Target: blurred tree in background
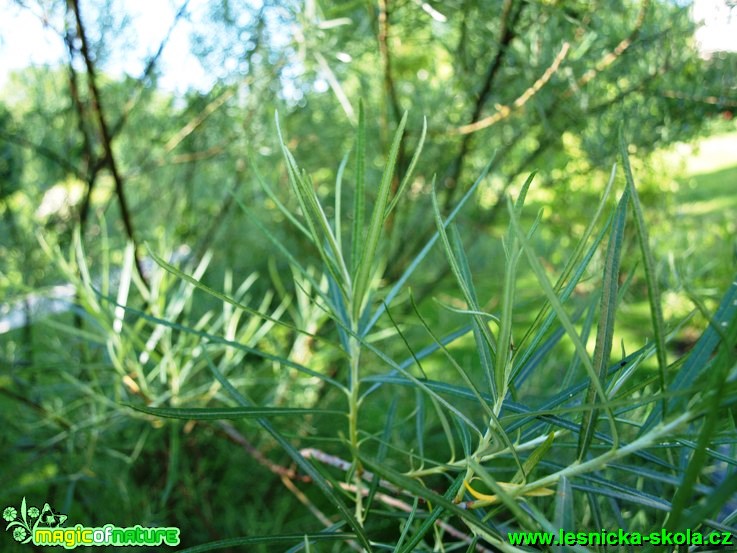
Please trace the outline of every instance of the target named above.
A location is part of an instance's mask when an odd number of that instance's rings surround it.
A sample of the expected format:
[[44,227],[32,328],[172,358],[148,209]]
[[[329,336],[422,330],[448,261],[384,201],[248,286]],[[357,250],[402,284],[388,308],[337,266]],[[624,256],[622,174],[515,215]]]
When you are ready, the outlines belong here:
[[[399,153],[399,176],[405,171],[424,116],[428,118],[428,140],[412,193],[425,193],[432,176],[437,173],[447,210],[494,154],[495,162],[483,224],[493,223],[502,194],[532,167],[539,168],[552,202],[566,203],[572,187],[565,177],[611,166],[615,133],[622,120],[630,144],[640,157],[665,145],[699,135],[708,120],[734,104],[734,57],[702,61],[694,47],[694,26],[686,8],[669,1],[608,1],[580,2],[526,1],[433,3],[410,0],[399,2],[289,2],[267,3],[209,2],[190,44],[212,80],[212,87],[177,96],[157,90],[158,60],[171,30],[161,23],[161,48],[142,62],[142,74],[111,80],[105,72],[111,54],[137,38],[122,5],[103,2],[48,2],[27,8],[45,18],[49,31],[63,37],[68,50],[66,68],[34,68],[15,74],[6,89],[6,104],[16,130],[2,132],[8,147],[23,151],[25,170],[17,186],[30,205],[38,205],[50,188],[65,186],[67,201],[74,201],[64,221],[54,221],[68,230],[79,221],[87,234],[90,214],[111,209],[128,237],[139,243],[164,236],[169,242],[220,246],[221,210],[230,211],[229,190],[242,187],[250,202],[265,203],[249,155],[268,182],[284,182],[273,138],[273,112],[278,110],[298,158],[308,159],[319,187],[331,182],[337,169],[335,152],[348,152],[359,98],[365,103],[371,133],[379,139],[376,157],[386,153],[391,134],[405,110],[411,115]],[[414,226],[426,217],[423,210],[403,215]],[[171,27],[188,17],[188,3],[183,2]]]

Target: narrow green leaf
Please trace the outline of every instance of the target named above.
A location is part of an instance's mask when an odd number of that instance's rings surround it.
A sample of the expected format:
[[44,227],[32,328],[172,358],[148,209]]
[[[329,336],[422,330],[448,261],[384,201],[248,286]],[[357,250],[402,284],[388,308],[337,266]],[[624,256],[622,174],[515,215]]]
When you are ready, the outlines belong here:
[[[401,276],[391,288],[384,301],[377,309],[365,327],[362,328],[361,335],[364,336],[371,330],[384,312],[385,306],[389,305],[403,288],[407,281],[421,263],[426,257],[439,238],[439,233],[437,230],[421,250],[415,257]],[[475,192],[479,185],[487,175],[491,168],[494,158],[492,158],[487,164],[474,183],[464,195],[449,215],[444,224],[446,229],[452,223],[460,211]]]
[[527,477],[541,461],[547,457],[547,454],[554,442],[555,435],[552,431],[543,443],[533,451],[525,461],[523,465],[523,470],[519,471],[512,479],[512,483],[526,483]]
[[[391,191],[391,183],[396,164],[399,148],[407,119],[406,111],[395,133],[378,192],[367,231],[365,233],[365,240],[361,245],[361,255],[356,272],[353,294],[353,320],[358,322],[367,299],[371,275],[375,265],[375,260],[381,234],[384,224],[384,215]],[[354,247],[359,244],[354,243]]]
[[245,213],[250,216],[250,222],[256,225],[259,229],[282,255],[288,260],[291,267],[299,272],[310,284],[313,289],[328,306],[333,303],[327,295],[323,293],[319,284],[311,273],[304,267],[297,260],[278,238],[261,223],[255,213],[244,204],[239,198],[235,198],[236,202],[243,211]]
[[[567,477],[563,476],[559,481],[555,498],[555,510],[554,525],[567,532],[572,532],[576,530],[576,521],[574,511],[573,492],[570,481]],[[565,553],[565,546],[559,545],[554,548],[555,553]]]
[[468,373],[455,360],[447,349],[437,338],[421,315],[414,301],[414,299],[410,294],[410,298],[413,309],[428,333],[445,355],[448,360],[456,370],[477,399],[481,408],[486,415],[487,420],[491,421],[487,433],[490,432],[495,436],[497,436],[502,443],[509,448],[515,461],[522,471],[522,463],[509,437],[505,432],[494,411],[489,404],[484,399]]
[[[682,390],[690,387],[702,377],[707,369],[711,366],[711,359],[714,351],[723,339],[718,329],[723,330],[734,324],[737,319],[737,274],[726,291],[708,326],[698,340],[669,386],[669,390]],[[648,431],[663,418],[662,406],[656,406],[653,411],[640,429],[640,436]],[[671,412],[676,412],[685,407],[685,401],[679,398],[678,402],[671,402]]]
[[426,116],[423,120],[423,125],[419,141],[412,159],[396,193],[389,204],[384,215],[384,221],[388,218],[392,211],[403,194],[410,181],[416,165],[418,161],[424,145],[427,131],[427,120]]
[[393,551],[395,553],[397,553],[402,550],[402,546],[414,522],[414,520],[418,512],[419,502],[419,498],[415,497],[413,503],[412,508],[406,518],[402,523],[402,531],[399,538],[395,544]]
[[597,485],[594,486],[586,484],[576,483],[575,490],[594,494],[597,498],[607,497],[615,500],[615,505],[622,503],[632,506],[641,506],[653,511],[660,511],[665,512],[669,511],[671,507],[669,503],[661,498],[645,493],[638,489],[633,488],[629,488],[630,491],[622,491],[616,486],[611,489]]
[[[389,442],[390,442],[392,430],[394,426],[398,400],[395,397],[389,407],[387,414],[381,441],[379,447],[376,458],[379,463],[383,463],[387,455]],[[370,485],[366,500],[365,513],[367,518],[371,510],[374,498],[378,490],[380,482],[380,478],[373,478]]]
[[[320,535],[330,535],[337,534],[340,529],[345,525],[345,521],[339,521],[326,528],[320,532]],[[300,543],[285,551],[285,553],[297,553],[301,551],[305,550],[305,543]],[[309,537],[313,534],[305,534],[305,540],[309,540]]]
[[[597,374],[597,381],[601,387],[606,380],[611,351],[617,305],[619,276],[619,271],[629,195],[626,189],[618,204],[615,215],[608,245],[604,273],[600,306],[600,313],[594,354],[593,367]],[[578,460],[584,459],[592,439],[597,420],[598,411],[593,409],[584,414],[579,435],[578,450]],[[596,402],[597,386],[592,380],[587,393],[585,402],[590,404]]]
[[488,402],[484,399],[480,390],[479,390],[470,374],[456,361],[443,343],[438,339],[425,319],[420,313],[412,295],[410,295],[410,300],[413,310],[428,334],[433,341],[459,375],[469,390],[479,403],[479,408],[484,411],[487,418],[493,418],[494,414]]
[[286,162],[289,181],[296,196],[306,222],[309,232],[327,271],[334,277],[344,295],[348,296],[351,286],[351,279],[335,237],[312,184],[305,172],[300,170],[295,159],[287,147],[282,134],[277,114],[275,114],[277,132],[282,152]]
[[[415,496],[425,499],[427,503],[434,505],[436,509],[440,509],[439,517],[443,512],[457,516],[474,531],[490,542],[493,546],[502,547],[504,551],[522,551],[504,542],[500,536],[495,534],[482,522],[477,518],[476,514],[462,508],[451,501],[449,492],[459,488],[457,480],[443,496],[428,489],[419,482],[396,471],[385,464],[379,464],[374,460],[361,454],[361,461],[375,474],[392,483]],[[402,550],[403,553],[408,553],[414,551],[422,537],[413,536]],[[435,519],[433,512],[422,528],[425,533],[431,528]]]
[[[435,523],[446,511],[441,505],[435,505],[431,512],[403,548],[394,548],[401,553],[413,553],[424,538],[426,534],[432,530]],[[462,484],[462,477],[458,476],[446,491],[443,497],[449,500],[455,495]]]
[[[512,317],[514,309],[514,299],[515,295],[517,267],[520,255],[519,248],[514,230],[510,222],[506,237],[506,259],[500,319],[495,362],[496,387],[501,398],[506,396],[512,369],[511,359],[513,354]],[[535,174],[533,173],[525,180],[514,208],[517,216],[520,217],[526,196]]]
[[342,411],[308,408],[268,407],[241,407],[179,408],[149,407],[130,404],[125,405],[137,411],[160,417],[190,420],[207,420],[240,419],[280,416],[303,416],[309,414],[328,414],[338,416],[343,415]]
[[169,430],[169,438],[170,442],[168,446],[169,454],[166,482],[165,486],[159,501],[160,508],[165,508],[168,503],[168,499],[175,486],[179,481],[179,474],[180,460],[182,452],[181,442],[181,438],[183,434],[180,424],[171,424]]
[[252,315],[307,336],[314,339],[319,339],[317,336],[297,327],[290,323],[276,319],[249,306],[242,304],[226,294],[221,293],[205,285],[199,279],[185,273],[173,265],[167,262],[160,257],[149,248],[148,249],[149,255],[153,258],[155,262],[167,271],[210,295],[243,311]]
[[363,240],[364,232],[365,204],[365,168],[366,146],[366,126],[363,102],[359,100],[359,113],[356,143],[356,166],[353,217],[352,246],[351,255],[351,263],[352,275],[356,274],[361,257],[362,249],[361,245]]
[[[654,259],[649,246],[649,239],[642,208],[631,169],[622,127],[619,129],[619,144],[627,185],[632,201],[635,217],[635,226],[644,263],[645,274],[648,291],[648,297],[656,347],[656,356],[658,363],[660,378],[660,384],[663,391],[667,390],[666,372],[667,366],[667,355],[665,343],[665,327]],[[667,416],[666,404],[663,403],[663,414]]]
[[[431,195],[437,230],[447,259],[465,300],[471,311],[479,312],[480,308],[477,302],[473,285],[468,279],[457,259],[445,229],[441,215],[434,182]],[[484,352],[487,348],[494,354],[496,349],[495,340],[486,320],[479,316],[474,316],[476,327],[481,336],[477,345],[479,352]],[[487,374],[490,390],[495,404],[500,398],[492,368],[492,374]]]
[[[477,309],[469,309],[474,330],[473,334],[476,344],[476,350],[478,354],[482,369],[489,385],[489,390],[500,389],[495,387],[498,382],[495,377],[494,368],[494,362],[492,356],[492,349],[489,345],[483,326],[488,329],[487,318],[495,321],[499,319],[485,315],[477,315],[481,312]],[[478,306],[478,300],[466,254],[459,234],[455,225],[451,225],[448,229],[450,236],[453,253],[464,281],[471,295],[472,303],[467,302],[468,305]]]
[[[737,471],[733,471],[717,486],[709,491],[703,499],[701,504],[690,509],[683,514],[680,524],[672,526],[676,532],[684,531],[690,528],[695,528],[703,524],[703,521],[719,511],[725,505],[734,500],[737,495]],[[732,547],[737,544],[737,534],[730,530]],[[728,520],[723,520],[722,523],[726,524]]]
[[[129,306],[124,306],[126,311],[140,318],[152,323],[164,326],[205,339],[210,342],[227,346],[294,369],[310,376],[315,377],[328,383],[342,390],[345,389],[343,385],[337,381],[327,376],[298,363],[292,361],[284,357],[268,353],[252,347],[247,346],[241,343],[223,338],[198,329],[187,326],[154,316]],[[113,305],[117,305],[113,299],[100,295],[98,296]]]
[[[595,212],[577,245],[573,253],[569,258],[554,287],[556,293],[560,293],[562,302],[567,300],[579,282],[605,235],[609,223],[603,228],[587,251],[586,246],[603,212],[608,198],[611,193],[615,181],[616,165],[612,169],[609,179]],[[542,339],[555,318],[554,313],[550,312],[548,303],[540,311],[528,331],[516,345],[521,348],[528,343],[529,336],[535,335],[516,361],[517,366],[523,366],[529,358],[537,350],[537,346]]]
[[[672,502],[673,506],[666,527],[672,531],[682,527],[680,523],[688,506],[692,501],[693,490],[699,479],[709,454],[711,445],[715,436],[720,429],[720,419],[724,417],[724,411],[723,400],[727,398],[727,381],[735,365],[735,357],[734,352],[737,345],[737,317],[729,321],[724,321],[726,325],[722,330],[725,336],[710,366],[708,375],[709,389],[702,401],[705,412],[705,416],[699,434],[698,440],[681,483],[678,487]],[[733,480],[731,485],[737,485]]]
[[[532,247],[529,243],[525,234],[521,228],[514,209],[508,203],[508,209],[514,230],[517,234],[522,250],[525,254],[540,286],[561,324],[565,329],[574,346],[575,350],[595,387],[596,391],[602,402],[607,402],[606,394],[584,345],[581,340],[567,313],[546,274]],[[617,436],[616,424],[612,411],[607,408],[607,414],[609,419],[612,436]]]
[[257,181],[261,187],[278,208],[281,213],[285,216],[288,221],[294,225],[297,230],[309,240],[314,240],[308,231],[296,218],[293,214],[279,199],[270,186],[266,183],[258,169],[257,164],[253,156],[252,152],[248,151],[248,158]]
[[342,212],[342,201],[343,175],[349,159],[349,151],[343,158],[339,166],[336,176],[336,184],[334,204],[334,231],[338,248],[342,253],[342,222],[341,218]]

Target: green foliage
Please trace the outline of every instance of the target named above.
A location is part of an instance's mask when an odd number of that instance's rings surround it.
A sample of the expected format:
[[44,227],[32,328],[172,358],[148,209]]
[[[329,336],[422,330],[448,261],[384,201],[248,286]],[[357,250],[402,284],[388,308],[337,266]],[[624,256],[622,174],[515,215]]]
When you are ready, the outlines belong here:
[[[691,44],[692,23],[677,2],[648,1],[333,2],[307,1],[264,6],[211,2],[192,45],[215,79],[211,87],[178,95],[157,88],[157,56],[138,78],[108,76],[111,46],[130,39],[122,12],[106,15],[105,1],[81,6],[92,57],[85,60],[74,24],[66,67],[25,69],[12,76],[0,114],[0,291],[3,316],[14,305],[34,323],[0,335],[0,408],[8,416],[0,443],[9,454],[1,482],[6,503],[37,494],[82,524],[180,525],[184,550],[380,551],[525,550],[508,544],[508,531],[690,530],[735,530],[735,343],[737,339],[733,167],[681,178],[663,147],[705,133],[735,129],[725,118],[734,98],[734,57],[698,58]],[[71,310],[50,317],[32,310],[47,284],[72,284]],[[71,3],[57,3],[47,14],[72,18]]]
[[[71,280],[81,267],[80,298],[99,329],[92,334],[69,330],[78,341],[103,344],[113,365],[87,364],[64,379],[79,394],[93,398],[91,419],[110,421],[90,428],[101,445],[116,437],[121,454],[137,441],[139,454],[160,448],[150,431],[121,433],[115,421],[158,426],[158,417],[182,419],[188,428],[221,429],[253,453],[252,439],[273,450],[268,461],[260,453],[255,459],[295,486],[297,474],[309,476],[308,496],[298,495],[316,519],[304,522],[307,543],[329,545],[317,532],[336,511],[348,533],[333,535],[342,525],[329,525],[325,539],[355,540],[365,549],[421,550],[449,545],[459,537],[517,552],[507,541],[507,531],[556,531],[553,522],[584,512],[573,523],[577,531],[619,526],[642,533],[664,525],[671,530],[725,528],[717,519],[730,496],[711,497],[708,473],[724,462],[734,466],[719,444],[734,444],[732,410],[735,394],[730,352],[737,342],[737,288],[732,284],[693,353],[669,362],[667,382],[653,377],[644,364],[663,344],[650,343],[612,363],[609,358],[621,305],[619,265],[630,203],[643,223],[625,147],[621,151],[628,182],[613,215],[596,236],[588,231],[569,259],[563,276],[554,285],[535,253],[539,218],[526,230],[522,218],[529,179],[514,207],[509,203],[510,228],[504,240],[504,298],[498,318],[484,310],[458,228],[442,218],[435,194],[436,242],[447,257],[467,308],[459,312],[460,326],[425,322],[422,304],[407,310],[406,292],[386,291],[375,272],[366,285],[368,298],[387,297],[381,304],[351,292],[363,262],[378,263],[364,252],[353,275],[347,268],[340,227],[326,218],[322,201],[287,148],[283,149],[304,229],[321,263],[317,273],[301,260],[311,258],[288,250],[265,226],[262,230],[289,259],[304,295],[292,322],[287,317],[287,298],[272,312],[268,296],[259,307],[248,307],[249,278],[235,292],[220,292],[201,283],[208,260],[185,272],[155,255],[160,268],[151,278],[157,289],[148,313],[133,307],[136,284],[131,247],[127,250],[116,298],[92,283],[79,242],[70,264],[53,254]],[[601,283],[597,345],[591,358],[570,293],[587,274]],[[177,483],[191,468],[180,425],[168,423],[168,471],[159,501],[162,506],[175,499]],[[532,270],[545,297],[533,324],[526,328],[514,323],[518,306],[514,295],[524,272]],[[204,551],[229,544],[276,544],[295,539],[299,522],[266,530],[263,536],[217,541],[191,549]],[[198,289],[222,304],[220,310],[192,320],[192,301]],[[386,220],[388,199],[374,203],[365,236],[380,235]],[[62,424],[79,433],[78,414],[67,408],[48,424]],[[315,328],[301,326],[313,304],[328,315]],[[592,254],[602,247],[608,252],[601,277],[592,273]],[[552,351],[568,373],[555,376],[542,361]],[[428,248],[413,258],[412,272],[427,262]],[[295,361],[296,345],[306,336],[313,342]],[[394,163],[388,160],[382,186],[386,190]],[[704,496],[691,507],[683,500],[692,493]],[[297,473],[279,461],[285,454],[296,465]],[[156,418],[135,416],[124,404]],[[426,331],[411,331],[419,316]],[[575,350],[565,354],[564,333]],[[647,248],[647,233],[640,227],[640,242]],[[600,424],[598,412],[604,411],[609,424]],[[541,385],[558,391],[541,396]],[[673,464],[673,456],[684,456],[685,463]],[[238,426],[214,420],[237,419]],[[620,513],[626,509],[634,512],[624,520]],[[598,210],[608,209],[605,195]],[[286,396],[278,391],[289,381]],[[571,497],[563,504],[560,492]]]
[[[4,200],[19,188],[22,172],[22,160],[18,148],[13,145],[9,142],[4,142],[0,151],[0,201]],[[6,136],[15,132],[12,117],[5,107],[0,104],[0,136]]]

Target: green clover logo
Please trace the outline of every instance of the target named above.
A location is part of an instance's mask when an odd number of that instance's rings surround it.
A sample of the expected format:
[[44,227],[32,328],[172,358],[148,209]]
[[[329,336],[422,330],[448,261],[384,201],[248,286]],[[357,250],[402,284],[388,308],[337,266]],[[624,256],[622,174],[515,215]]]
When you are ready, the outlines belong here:
[[[27,507],[25,496],[21,502],[20,511],[14,507],[10,506],[6,507],[2,513],[3,519],[8,522],[6,529],[8,531],[12,530],[13,537],[17,542],[26,543],[30,542],[33,534],[33,530],[42,522],[41,510],[34,506]],[[52,519],[56,521],[50,506],[46,503],[44,506],[44,511],[48,511],[51,515]],[[63,515],[59,515],[59,519],[58,524],[62,524],[67,518]]]
[[22,527],[17,527],[13,532],[13,536],[17,541],[22,542],[26,537],[26,530]]

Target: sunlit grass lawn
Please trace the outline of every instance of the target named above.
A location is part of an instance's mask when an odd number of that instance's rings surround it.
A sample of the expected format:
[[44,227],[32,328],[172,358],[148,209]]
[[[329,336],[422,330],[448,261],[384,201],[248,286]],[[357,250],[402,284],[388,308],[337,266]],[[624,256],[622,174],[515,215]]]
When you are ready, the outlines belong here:
[[708,270],[715,270],[715,284],[732,278],[736,265],[737,203],[737,131],[710,137],[701,141],[691,155],[686,158],[684,174],[676,179],[679,185],[676,193],[674,231],[679,238],[685,233],[689,234],[688,248],[681,248],[698,258]]
[[[700,299],[708,310],[713,310],[737,271],[737,131],[708,137],[692,145],[681,144],[657,155],[634,175],[645,202],[645,213],[649,225],[650,241],[660,277],[661,302],[668,330],[673,330],[697,308],[692,298]],[[652,340],[651,317],[638,246],[633,238],[627,248],[622,270],[625,279],[634,271],[619,311],[613,360],[623,352],[634,351]],[[549,208],[546,189],[532,188],[523,219],[529,226],[539,210],[543,208],[545,221],[538,230],[536,246],[540,257],[549,260],[549,278],[556,278],[558,257],[572,250],[577,232],[575,228],[571,236],[559,235],[573,222],[566,217],[563,225]],[[491,238],[469,250],[476,269],[476,284],[485,309],[493,314],[499,309],[499,256],[504,255],[496,241],[506,227],[502,223]],[[517,274],[518,302],[515,318],[515,338],[521,337],[534,319],[542,296],[534,276],[525,267]],[[706,316],[697,312],[677,333],[669,348],[671,362],[689,348],[707,325]],[[581,294],[568,302],[571,313],[578,311],[585,296],[598,293],[598,280],[585,281],[579,286]],[[447,305],[458,301],[459,292],[450,278],[448,285],[436,299]],[[564,339],[550,361],[553,365],[574,355],[572,346]],[[461,321],[436,304],[425,313],[435,324],[435,319]],[[461,356],[473,353],[473,337],[469,335],[452,346]],[[623,186],[620,167],[619,184],[615,185],[615,196],[619,197]],[[645,369],[656,370],[655,358],[645,362]],[[589,348],[593,353],[595,332],[590,335]],[[626,224],[631,231],[634,224],[631,217]]]
[[[668,203],[669,222],[652,231],[651,238],[655,246],[655,254],[661,262],[664,288],[662,300],[666,319],[679,320],[695,307],[689,295],[700,299],[712,310],[737,271],[737,131],[713,135],[692,145],[678,145],[662,155],[667,163],[676,168],[674,179],[677,184],[672,201]],[[699,314],[678,338],[686,348],[707,321]],[[634,310],[647,309],[644,304],[631,306]]]

